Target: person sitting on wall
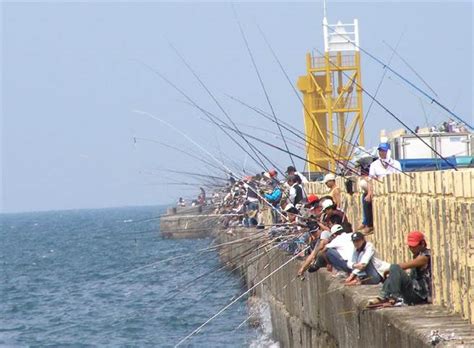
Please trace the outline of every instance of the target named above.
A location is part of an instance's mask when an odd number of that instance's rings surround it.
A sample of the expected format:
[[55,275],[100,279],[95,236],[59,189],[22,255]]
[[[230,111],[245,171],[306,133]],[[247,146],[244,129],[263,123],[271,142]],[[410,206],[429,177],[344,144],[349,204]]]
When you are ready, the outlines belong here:
[[387,263],[377,258],[375,248],[371,242],[366,241],[364,234],[360,232],[354,232],[351,237],[354,246],[354,250],[350,265],[353,270],[345,281],[345,285],[376,284],[380,283],[383,279],[384,272],[388,270],[390,265]]
[[298,272],[298,276],[302,276],[307,269],[310,273],[318,271],[320,268],[331,264],[335,269],[350,272],[353,271],[348,267],[347,262],[352,256],[353,247],[350,233],[345,233],[344,228],[340,225],[337,224],[332,226],[330,232],[324,230],[320,232],[320,241],[318,246],[312,251],[300,268]]
[[323,182],[330,190],[329,194],[328,194],[332,199],[336,207],[340,208],[341,206],[341,190],[336,183],[336,177],[334,174],[330,173],[326,174],[323,180]]
[[341,224],[346,232],[352,232],[352,225],[350,224],[346,215],[342,210],[338,209],[332,200],[327,199],[322,202],[321,207],[324,214],[321,216],[322,220],[319,224],[320,228],[324,230],[330,230],[329,221],[330,217],[335,215],[340,216],[341,220]]
[[272,222],[275,224],[279,222],[279,217],[280,203],[282,196],[282,192],[279,186],[277,181],[273,179],[269,181],[269,185],[272,189],[272,193],[266,193],[262,191],[263,196],[272,206],[271,215],[272,213]]
[[[407,244],[413,256],[412,260],[398,264],[392,264],[387,271],[388,275],[384,283],[380,296],[369,301],[368,307],[376,307],[380,306],[387,307],[396,305],[407,304],[412,305],[431,302],[432,287],[431,260],[431,251],[428,249],[424,234],[418,231],[413,231],[407,234]],[[404,271],[410,268],[410,274]]]

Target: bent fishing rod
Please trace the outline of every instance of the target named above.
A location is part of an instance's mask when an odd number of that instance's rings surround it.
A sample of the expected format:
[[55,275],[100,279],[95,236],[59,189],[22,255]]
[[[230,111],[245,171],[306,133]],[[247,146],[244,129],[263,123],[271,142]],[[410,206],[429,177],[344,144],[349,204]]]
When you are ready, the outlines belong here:
[[410,85],[424,96],[429,99],[431,103],[433,103],[437,105],[441,108],[459,121],[463,123],[472,130],[474,130],[473,126],[468,123],[459,116],[437,100],[436,98],[430,95],[411,81],[402,75],[392,68],[388,66],[381,60],[367,50],[358,45],[351,40],[349,40],[339,33],[329,25],[323,24],[325,26],[329,29],[334,33],[338,35],[339,38],[345,40],[346,43],[349,43],[367,55],[373,60],[379,64],[383,67],[387,69],[403,81]]

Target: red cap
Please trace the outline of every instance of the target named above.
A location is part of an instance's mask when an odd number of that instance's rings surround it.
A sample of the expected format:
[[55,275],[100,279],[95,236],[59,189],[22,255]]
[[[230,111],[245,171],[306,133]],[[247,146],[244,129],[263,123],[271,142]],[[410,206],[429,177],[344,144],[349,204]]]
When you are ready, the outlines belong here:
[[310,203],[312,203],[318,201],[319,199],[316,195],[312,194],[310,194],[307,198],[307,202]]
[[411,231],[413,232],[409,232],[407,238],[407,242],[408,246],[414,247],[419,245],[421,241],[425,240],[425,237],[423,233],[419,231]]
[[268,170],[270,171],[268,172],[271,177],[273,177],[277,175],[277,171],[274,169],[270,169],[272,170]]

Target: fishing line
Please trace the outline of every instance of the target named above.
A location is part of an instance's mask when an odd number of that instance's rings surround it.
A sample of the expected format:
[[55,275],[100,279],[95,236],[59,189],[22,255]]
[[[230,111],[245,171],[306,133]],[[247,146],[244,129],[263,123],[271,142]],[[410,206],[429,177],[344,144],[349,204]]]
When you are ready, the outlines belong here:
[[[158,71],[153,68],[147,64],[137,60],[137,62],[138,62],[158,76],[164,81],[188,100],[189,102],[197,107],[197,104],[181,89],[170,80]],[[249,157],[253,159],[258,165],[262,165],[262,163],[261,163],[250,154],[249,154],[247,150],[230,135],[225,130],[221,129],[234,143],[238,145],[239,148],[243,151],[249,155]],[[226,169],[230,171],[231,170],[226,167]],[[265,168],[265,166],[263,163],[263,168]]]
[[271,276],[277,272],[282,269],[297,257],[296,255],[288,260],[257,283],[228,304],[207,320],[197,328],[189,334],[180,340],[175,346],[175,348],[179,346],[190,338],[201,330],[205,326],[214,319],[226,310],[231,306],[242,298]]
[[[424,96],[429,99],[431,103],[434,103],[440,107],[448,113],[459,121],[463,123],[467,126],[473,131],[474,128],[455,113],[448,108],[444,105],[439,102],[435,97],[431,96],[426,92],[409,80],[383,62],[368,51],[358,45],[351,40],[348,40],[334,29],[331,26],[323,24],[325,26],[340,37],[340,38],[345,40],[346,42],[351,44],[355,47],[363,52],[376,62],[393,73],[395,75],[419,92]],[[384,110],[387,109],[378,103]]]
[[220,167],[208,161],[201,157],[173,146],[156,140],[154,139],[145,138],[141,137],[134,137],[135,141],[137,140],[141,140],[150,142],[154,143],[170,148],[174,150],[182,153],[201,162],[205,163],[210,166],[214,168],[224,172],[227,174],[227,171],[224,170]]
[[439,98],[438,94],[431,87],[419,73],[397,52],[397,48],[398,47],[394,48],[388,43],[384,40],[382,42],[405,64],[421,81],[437,98]]
[[294,167],[296,167],[292,156],[282,132],[281,128],[278,122],[273,106],[271,102],[262,78],[251,50],[244,31],[239,19],[233,3],[230,4],[232,8],[235,20],[236,20],[240,30],[241,35],[246,47],[253,66],[256,73],[262,89],[264,93],[266,99],[279,130],[281,136],[288,154],[289,154],[290,160]]
[[[354,146],[352,146],[350,153],[348,157],[350,159],[355,149],[355,145],[357,144],[363,128],[368,118],[370,112],[374,103],[374,100],[372,99],[361,126],[357,135],[354,141]],[[388,70],[385,67],[384,70],[373,97],[377,97],[378,94],[385,78],[386,74]],[[402,32],[396,44],[396,46],[391,55],[388,62],[388,66],[391,66],[390,65],[402,39],[404,32]],[[350,142],[352,142],[352,139],[353,133],[350,138]],[[394,168],[393,165],[392,168]]]
[[[385,111],[389,114],[408,130],[408,131],[414,135],[423,143],[437,155],[447,163],[452,168],[457,171],[458,169],[454,166],[444,157],[415,132],[398,117],[370,93],[358,83],[354,81],[354,84],[359,88],[367,95]],[[321,56],[323,54],[318,50],[316,50]],[[330,64],[334,65],[336,64],[328,60]],[[348,76],[345,72],[341,72],[347,77]],[[391,69],[388,66],[387,69]]]
[[[205,90],[218,107],[227,118],[238,131],[238,128],[233,121],[229,115],[215,97],[202,80],[192,68],[180,53],[173,45],[174,44],[168,43],[172,49],[184,64],[197,80],[199,83]],[[269,171],[262,160],[251,145],[245,138],[241,136],[241,137],[247,144],[257,158],[260,163],[265,171]],[[247,153],[247,152],[239,143],[235,141],[236,144],[240,147]],[[250,154],[248,155],[255,160]]]
[[[212,123],[217,126],[223,130],[222,125],[226,125],[225,129],[226,128],[232,130],[236,133],[243,137],[243,133],[238,128],[236,129],[232,127],[216,115],[208,111],[196,104],[189,103],[187,104],[197,109],[201,112],[206,115],[207,119],[207,121]],[[278,166],[271,160],[261,151],[254,145],[252,144],[253,148],[268,162],[276,169],[281,173],[283,173],[282,169]],[[216,118],[220,123],[221,121],[221,124],[217,123]]]
[[[303,100],[291,81],[286,71],[277,55],[267,38],[262,29],[257,25],[258,28],[264,40],[272,54],[279,66],[281,71],[285,75],[286,79],[303,107],[305,111],[308,115],[312,115],[307,108]],[[355,143],[352,143],[352,135],[350,141],[346,140],[345,138],[340,136],[328,129],[327,131],[331,134],[347,144],[348,144],[354,149],[356,145]],[[326,152],[320,148],[310,142],[306,139],[304,139],[309,145],[314,147],[336,161],[335,157],[330,155]],[[237,101],[246,106],[252,109],[257,112],[256,110],[246,104],[242,102],[237,99]],[[342,167],[348,169],[348,160]],[[365,123],[365,119],[362,127],[359,128],[359,136]],[[350,78],[346,73],[345,75],[354,83],[355,83],[354,79]],[[314,127],[315,125],[314,118],[310,117]],[[400,172],[404,173],[403,172],[394,167],[388,164],[393,168]],[[367,120],[368,112],[365,117]],[[372,103],[369,108],[369,112],[372,105]],[[366,152],[366,153],[371,155],[370,153]],[[291,126],[292,128],[297,129]],[[300,132],[299,130],[296,131]],[[329,151],[333,152],[332,150]]]

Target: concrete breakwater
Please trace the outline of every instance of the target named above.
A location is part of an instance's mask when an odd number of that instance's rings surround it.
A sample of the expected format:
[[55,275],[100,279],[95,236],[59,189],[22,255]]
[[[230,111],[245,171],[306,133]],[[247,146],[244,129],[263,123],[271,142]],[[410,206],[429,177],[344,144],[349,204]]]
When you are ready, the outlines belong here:
[[212,214],[212,208],[204,206],[196,206],[194,207],[187,207],[169,208],[167,214],[160,218],[160,233],[163,238],[186,239],[203,238],[213,236],[218,229],[218,216]]
[[[272,275],[254,289],[253,294],[264,300],[270,307],[274,338],[279,341],[282,347],[433,347],[474,347],[474,327],[458,315],[450,313],[446,308],[436,305],[409,306],[377,310],[363,310],[367,300],[378,293],[380,286],[343,287],[339,278],[333,278],[325,269],[308,275],[303,282],[295,277],[300,262],[292,261],[284,268]],[[219,251],[221,260],[232,268],[239,265],[238,272],[244,275],[246,285],[249,289],[291,258],[286,253],[270,246],[259,248],[258,243],[249,239],[248,243],[238,243],[222,246]],[[242,238],[254,236],[265,232],[251,229],[237,228],[216,234],[218,244],[227,243]],[[242,259],[238,257],[252,246],[256,250]]]

